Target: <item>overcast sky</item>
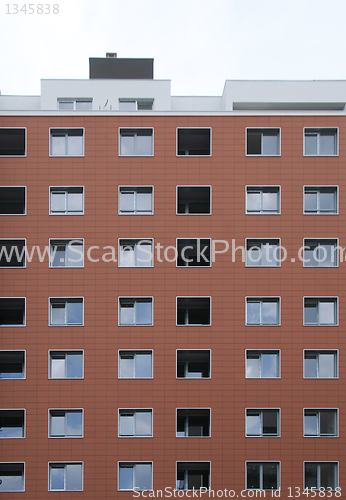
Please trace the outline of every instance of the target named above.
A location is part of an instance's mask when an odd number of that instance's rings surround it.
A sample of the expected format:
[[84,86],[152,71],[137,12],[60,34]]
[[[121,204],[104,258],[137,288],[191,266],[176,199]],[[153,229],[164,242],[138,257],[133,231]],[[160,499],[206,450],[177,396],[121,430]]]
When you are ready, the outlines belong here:
[[[8,0],[0,0],[0,89],[2,94],[40,94],[40,78],[76,78],[85,79],[89,77],[88,57],[104,57],[107,52],[117,52],[118,57],[154,57],[154,78],[159,79],[172,79],[172,95],[221,95],[225,79],[346,79],[345,55],[346,51],[346,0],[245,0],[49,0],[52,9],[53,2],[59,5],[59,14],[6,14],[7,10],[14,13],[15,5]],[[17,0],[19,8],[30,4]]]

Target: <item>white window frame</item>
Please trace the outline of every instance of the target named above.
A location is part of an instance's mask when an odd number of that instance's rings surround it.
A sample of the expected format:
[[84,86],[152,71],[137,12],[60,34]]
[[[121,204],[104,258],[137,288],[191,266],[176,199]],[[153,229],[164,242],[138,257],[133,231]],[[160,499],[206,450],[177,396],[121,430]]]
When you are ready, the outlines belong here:
[[[193,460],[195,461],[187,460],[177,460],[176,463],[175,469],[176,473],[175,487],[176,491],[194,491],[187,488],[183,490],[177,490],[177,487],[176,489],[178,478],[177,480],[178,470],[178,463],[184,463],[199,464],[197,463],[205,464],[209,463],[209,485],[208,490],[211,490],[211,461],[207,460]],[[188,477],[187,471],[190,469],[186,469],[185,471],[184,478],[184,483]],[[201,491],[196,489],[195,489],[195,491]]]
[[[142,112],[153,111],[154,109],[154,98],[147,98],[141,97],[139,98],[123,97],[118,99],[118,108],[120,112],[125,112],[125,113],[133,111],[138,111]],[[131,103],[135,103],[136,109],[132,110],[121,110],[120,107],[120,103],[126,103],[124,102]],[[152,108],[151,109],[143,110],[144,109],[139,110],[138,107],[138,103],[142,104],[146,103],[147,104],[151,104]]]
[[[49,408],[48,411],[48,438],[51,439],[80,439],[84,437],[84,409],[82,408]],[[78,435],[58,435],[60,436],[55,435],[51,435],[51,419],[52,417],[51,412],[55,412],[53,411],[68,412],[80,412],[82,416],[82,431],[80,436]],[[65,418],[66,420],[66,416],[65,414]],[[65,421],[65,425],[66,427],[66,423]]]
[[[50,349],[48,352],[48,379],[53,380],[80,380],[84,379],[84,350],[82,349]],[[60,378],[51,376],[51,362],[52,358],[51,357],[52,353],[61,353],[61,355],[65,355],[69,353],[81,353],[82,357],[82,377],[64,377]],[[66,360],[66,356],[65,359],[65,373],[67,373]]]
[[[281,326],[281,296],[245,296],[245,325],[250,326],[259,327],[257,326],[274,327]],[[270,302],[276,302],[278,305],[278,323],[261,323],[263,322],[255,323],[247,323],[247,306],[248,302],[259,302],[261,305],[265,300],[266,302],[268,298]],[[262,305],[260,308],[260,316],[262,316]],[[269,299],[276,299],[274,301]]]
[[[323,464],[331,463],[336,465],[335,476],[335,481],[336,485],[335,488],[339,488],[339,461],[330,461],[326,460],[324,461],[303,461],[303,479],[304,489],[307,489],[305,485],[306,484],[305,475],[305,464],[316,464],[317,466]],[[320,480],[320,472],[318,472],[317,483],[317,490],[311,490],[314,491],[318,491]],[[336,491],[335,489],[331,491]]]
[[[72,111],[77,111],[81,112],[92,111],[93,99],[94,98],[86,98],[81,97],[75,98],[66,98],[62,97],[57,99],[57,108],[59,111],[63,111],[67,112]],[[91,103],[91,109],[88,110],[82,109],[77,110],[77,102],[86,102]],[[60,103],[72,103],[73,105],[73,109],[60,109]]]
[[[84,461],[56,461],[52,461],[48,462],[48,491],[84,491]],[[54,465],[62,465],[60,466],[64,468],[64,473],[65,477],[64,479],[64,483],[66,483],[66,466],[69,465],[81,465],[82,477],[82,489],[80,490],[67,490],[66,488],[62,489],[51,489],[50,486],[51,480],[50,476],[51,466]]]
[[[26,267],[26,252],[24,252],[24,258],[23,256],[24,264],[23,266],[12,266],[0,267],[0,269],[25,269]],[[10,240],[13,241],[24,241],[25,249],[27,244],[26,242],[26,238],[0,238],[0,248],[1,246],[1,242]]]
[[[85,155],[85,127],[50,127],[49,130],[49,157],[52,158],[63,158],[84,157]],[[53,155],[52,152],[52,131],[58,131],[60,130],[61,132],[65,131],[65,151],[66,153],[67,142],[66,138],[68,137],[68,132],[71,130],[81,130],[83,131],[82,136],[83,139],[82,154],[76,155],[71,155],[67,154],[61,155]]]
[[10,324],[6,324],[0,325],[0,328],[4,328],[9,327],[15,328],[19,327],[21,328],[26,326],[26,297],[5,297],[1,296],[0,299],[24,299],[24,319],[23,324],[16,325]]
[[[50,238],[49,241],[50,256],[49,261],[49,268],[58,269],[84,268],[84,238],[80,238],[76,237],[77,238]],[[67,250],[67,246],[71,243],[79,243],[75,246],[81,246],[83,254],[83,265],[64,265],[54,266],[52,258],[52,242],[59,242],[56,246],[60,246],[65,245],[65,262],[66,264]],[[78,261],[78,253],[75,253],[74,259]]]
[[[303,326],[315,326],[313,327],[320,326],[339,326],[339,296],[303,296]],[[319,319],[317,323],[306,323],[304,318],[305,314],[305,300],[317,302],[317,314],[319,317],[319,305],[321,302],[334,303],[334,309],[335,323],[319,323]]]
[[[208,216],[212,215],[212,185],[198,185],[192,184],[194,185],[176,185],[176,215],[181,216]],[[201,213],[197,214],[189,213],[178,213],[178,189],[181,187],[185,187],[196,188],[194,187],[201,188],[209,188],[210,194],[210,212],[208,213]]]
[[[25,462],[0,462],[0,467],[1,469],[1,465],[23,465],[23,472],[22,479],[23,489],[21,490],[7,490],[8,493],[9,492],[25,492]],[[6,491],[1,492],[4,493],[6,492]]]
[[[176,267],[179,268],[208,268],[212,267],[212,242],[210,237],[187,237],[177,237],[176,240],[177,257],[176,262]],[[197,266],[190,266],[188,265],[188,261],[186,266],[178,266],[178,256],[179,258],[178,249],[178,240],[208,240],[209,242],[210,253],[210,257],[209,264]],[[203,258],[202,256],[201,260],[200,258],[201,262],[205,262]],[[189,249],[189,246],[184,247]],[[187,258],[186,254],[184,258]],[[203,248],[200,249],[203,250]]]
[[[129,157],[127,158],[136,157],[153,157],[154,155],[154,127],[119,127],[118,132],[118,156],[121,157]],[[151,130],[152,132],[151,136],[152,140],[152,153],[149,155],[143,155],[135,154],[129,155],[121,154],[121,131],[124,130],[131,130],[135,131],[142,130]],[[135,145],[135,149],[136,151],[136,147]],[[134,137],[137,137],[137,133],[136,136]]]
[[[181,439],[191,439],[189,438],[195,439],[193,438],[202,439],[207,439],[211,438],[211,426],[212,428],[211,421],[211,407],[177,407],[176,410],[176,420],[175,424],[176,434],[176,438]],[[178,410],[208,410],[209,412],[209,435],[207,436],[191,436],[187,435],[183,436],[177,436],[178,415]]]
[[[212,297],[210,296],[176,296],[176,326],[181,327],[208,327],[212,326]],[[210,320],[209,324],[192,324],[186,323],[182,325],[179,325],[177,321],[178,305],[178,299],[209,299],[209,314]]]
[[[245,185],[245,213],[248,215],[281,215],[281,185]],[[258,211],[248,211],[247,206],[247,198],[248,190],[256,190],[260,192],[260,198],[261,196],[260,204],[263,208],[263,191],[268,188],[271,189],[277,188],[278,207],[278,211],[267,211],[262,209],[262,208]],[[252,156],[254,155],[249,155]]]
[[[258,408],[250,407],[246,407],[245,410],[245,437],[250,438],[280,438],[281,436],[281,408],[264,408],[262,407]],[[263,416],[262,412],[268,410],[277,412],[277,433],[276,435],[272,434],[264,434],[263,431]],[[261,431],[259,435],[252,435],[247,433],[247,412],[248,410],[261,412],[260,418],[261,422]]]
[[[154,366],[153,357],[154,353],[153,349],[118,349],[118,379],[131,380],[150,380],[154,378]],[[120,371],[120,367],[121,353],[124,352],[133,353],[134,357],[138,353],[144,353],[151,354],[151,370],[152,376],[143,378],[141,377],[121,377]]]
[[[248,460],[246,461],[245,462],[245,491],[280,491],[281,485],[281,461],[269,460]],[[255,489],[248,489],[247,486],[247,464],[249,463],[268,464],[277,464],[277,489],[273,490],[263,490],[263,488]],[[260,474],[260,486],[262,485],[263,487],[263,469],[262,467],[262,471]]]
[[[28,145],[27,136],[27,127],[14,127],[11,126],[7,127],[0,127],[0,130],[18,129],[23,130],[24,128],[25,147],[25,154],[23,155],[1,155],[0,153],[0,158],[26,158],[27,156]],[[20,186],[8,186],[11,187],[22,187]],[[23,215],[25,214],[20,214]]]
[[[153,436],[153,408],[118,408],[118,438],[152,438]],[[122,435],[120,432],[120,422],[121,412],[126,412],[126,411],[130,413],[133,412],[134,414],[143,412],[149,413],[150,411],[151,417],[151,435],[138,435],[134,433],[133,435]],[[133,417],[136,418],[136,416]]]
[[[192,156],[192,157],[196,157],[201,158],[206,157],[208,158],[212,156],[212,127],[208,127],[196,126],[197,127],[191,126],[187,127],[181,126],[177,127],[176,128],[176,157],[180,157],[184,158]],[[179,155],[178,152],[178,130],[182,130],[180,129],[187,130],[210,130],[210,146],[209,144],[210,154],[208,155]],[[203,186],[199,186],[197,187],[201,187]]]
[[[145,296],[127,297],[119,296],[118,299],[118,326],[125,326],[129,327],[136,326],[144,327],[149,326],[153,326],[154,322],[154,297],[152,296]],[[151,310],[152,320],[150,324],[138,324],[140,323],[124,324],[120,323],[121,317],[121,300],[132,301],[136,304],[138,302],[137,301],[142,299],[150,299],[151,301],[148,300],[144,302],[152,303],[151,304]],[[136,319],[136,305],[134,307],[135,311],[134,313],[135,315],[135,321]]]
[[23,436],[17,437],[1,437],[1,432],[0,435],[0,439],[24,439],[26,436],[26,409],[24,408],[0,408],[1,411],[22,411],[24,412],[23,423],[22,432],[23,430]]
[[[251,380],[257,380],[261,379],[270,380],[281,379],[281,349],[259,349],[255,348],[257,349],[245,349],[245,378],[247,378]],[[250,352],[258,352],[261,356],[266,353],[275,354],[278,356],[277,362],[278,376],[274,377],[262,377],[264,376],[256,377],[249,377],[247,374],[247,353]],[[260,361],[261,367],[261,372],[262,370],[262,360]]]
[[0,353],[7,352],[17,352],[24,353],[24,362],[23,377],[19,378],[9,378],[5,377],[5,378],[0,377],[1,382],[2,381],[9,380],[25,380],[26,378],[26,350],[22,349],[0,349]]
[[[303,127],[303,156],[310,157],[339,157],[339,126],[333,127],[328,126],[326,127],[317,127]],[[320,137],[321,131],[331,130],[335,130],[335,148],[336,154],[322,154],[318,152],[315,154],[306,154],[306,147],[305,140],[307,136],[306,133],[307,130],[311,131],[311,133],[317,133],[317,152],[320,148]]]
[[23,186],[11,185],[7,186],[5,185],[1,185],[0,188],[24,188],[24,196],[25,200],[24,213],[20,214],[0,214],[0,217],[9,216],[26,216],[27,214],[27,186]]
[[[339,238],[318,238],[314,237],[310,238],[309,237],[307,238],[303,238],[303,245],[304,249],[303,254],[304,259],[303,263],[303,267],[312,268],[338,268],[339,266]],[[322,245],[317,245],[319,246],[323,246],[323,242],[326,241],[332,241],[330,240],[334,240],[336,244],[335,253],[336,258],[333,266],[325,266],[324,267],[323,262],[319,262],[317,266],[308,266],[305,261],[306,259],[305,252],[306,242],[308,241],[312,241],[319,244],[322,243]]]
[[[210,349],[197,349],[181,348],[177,348],[176,351],[176,380],[210,380],[211,378],[211,374],[212,354],[212,350]],[[195,378],[183,377],[179,377],[177,376],[178,368],[178,351],[208,351],[209,353],[209,362],[210,364],[209,369],[209,373],[210,373],[208,377]]]
[[[49,326],[58,327],[67,327],[84,326],[84,297],[82,296],[78,296],[74,297],[50,297],[48,298],[49,312],[49,319],[48,324]],[[53,303],[59,303],[64,304],[62,303],[68,304],[69,299],[82,299],[82,305],[83,313],[82,322],[80,325],[79,323],[75,324],[75,323],[71,324],[67,323],[59,324],[53,324],[52,321],[52,307],[51,307]],[[51,302],[52,298],[54,300],[59,300],[62,302]],[[65,308],[65,319],[66,317],[66,306]]]
[[[306,215],[310,215],[314,216],[319,215],[324,215],[328,216],[333,215],[339,215],[339,186],[337,185],[304,185],[303,188],[303,214]],[[315,211],[306,211],[305,206],[305,199],[306,189],[315,190],[319,193],[321,188],[334,189],[335,191],[336,200],[336,204],[335,211],[321,211],[318,209]],[[318,197],[319,199],[319,194]]]
[[[132,186],[119,185],[118,188],[118,214],[121,215],[154,215],[154,186],[145,185],[141,186],[140,185]],[[132,211],[125,212],[120,210],[120,202],[121,190],[125,188],[128,188],[128,191],[133,190],[136,195],[135,198],[135,207],[137,207],[137,191],[135,191],[139,188],[143,188],[150,189],[152,190],[151,194],[152,200],[151,206],[152,206],[151,212],[145,212],[137,211],[136,208]]]
[[[49,186],[49,215],[56,216],[80,216],[84,215],[85,192],[85,187],[83,186]],[[51,200],[52,192],[54,195],[54,190],[57,191],[60,189],[61,192],[65,191],[65,207],[66,205],[66,195],[68,195],[68,190],[71,189],[76,189],[74,188],[81,189],[82,189],[83,204],[83,208],[81,212],[70,212],[66,209],[65,212],[55,212],[51,210],[51,204],[52,198]]]
[[[281,127],[264,127],[259,126],[255,127],[246,127],[245,130],[245,156],[248,157],[281,157]],[[247,151],[247,144],[248,130],[256,130],[260,131],[267,130],[277,130],[278,132],[278,147],[279,153],[274,155],[260,154],[248,154]],[[263,148],[263,136],[262,134],[261,141],[261,148]]]
[[[281,267],[282,252],[281,247],[281,238],[261,238],[256,237],[256,238],[245,238],[246,259],[245,266],[251,268],[276,268]],[[271,245],[270,241],[271,242],[275,242],[276,240],[277,242],[276,248],[280,248],[280,251],[276,251],[276,255],[280,260],[276,260],[276,265],[264,265],[260,262],[262,262],[262,257],[267,255],[266,249],[262,250],[267,244]],[[249,264],[250,259],[248,257],[248,241],[259,242],[254,245],[261,249],[261,260],[257,262],[253,262],[252,264]]]
[[[117,491],[151,491],[153,490],[153,461],[118,461],[117,469],[118,475],[117,473],[118,478],[117,485]],[[128,466],[133,466],[143,464],[147,465],[151,464],[151,478],[152,488],[149,490],[145,490],[137,489],[135,490],[136,486],[135,486],[131,489],[120,489],[120,467],[123,463],[124,465],[128,464]]]
[[[118,268],[150,268],[154,267],[154,238],[118,238]],[[121,265],[122,260],[121,259],[121,246],[122,248],[121,241],[125,240],[132,243],[124,245],[127,247],[134,246],[134,266],[129,266]],[[141,265],[142,263],[137,260],[137,255],[138,251],[137,248],[139,242],[146,243],[149,247],[148,242],[151,246],[151,261],[150,265]]]
[[[319,380],[317,379],[326,380],[334,380],[339,379],[339,350],[337,349],[318,349],[312,348],[314,349],[304,349],[303,352],[303,378],[309,380]],[[333,354],[334,356],[334,365],[335,363],[334,370],[336,375],[333,377],[319,377],[321,376],[313,377],[309,377],[305,375],[305,355],[306,351],[308,354],[309,352],[316,353],[319,358],[320,354]],[[317,371],[319,371],[319,360],[318,358],[317,367]]]
[[[339,436],[339,408],[322,408],[320,407],[316,408],[312,408],[308,407],[310,408],[303,408],[303,436],[307,438],[338,438]],[[326,411],[324,410],[336,412],[335,413],[335,435],[328,435],[322,434],[319,432],[315,435],[309,435],[305,433],[305,411],[313,411],[317,413],[318,411],[318,428],[320,424],[320,416],[319,412],[322,411]]]

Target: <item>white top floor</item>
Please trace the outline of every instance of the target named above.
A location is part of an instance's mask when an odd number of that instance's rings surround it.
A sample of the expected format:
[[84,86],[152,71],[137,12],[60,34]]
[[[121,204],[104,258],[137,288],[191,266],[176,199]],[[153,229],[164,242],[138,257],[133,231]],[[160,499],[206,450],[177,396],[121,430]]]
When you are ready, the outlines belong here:
[[7,114],[23,112],[37,112],[65,114],[135,113],[146,114],[177,114],[196,113],[217,114],[221,113],[262,114],[292,113],[345,114],[346,94],[346,81],[256,81],[226,80],[222,96],[171,96],[171,80],[137,79],[97,79],[80,80],[55,80],[47,79],[41,80],[41,96],[22,96],[0,95],[0,114]]

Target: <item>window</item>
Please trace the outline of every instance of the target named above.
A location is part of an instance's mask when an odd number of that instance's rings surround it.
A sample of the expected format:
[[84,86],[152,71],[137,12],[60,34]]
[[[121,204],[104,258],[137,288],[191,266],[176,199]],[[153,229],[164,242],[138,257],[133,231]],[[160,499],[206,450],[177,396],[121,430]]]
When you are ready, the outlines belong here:
[[69,99],[61,98],[63,99],[58,99],[58,109],[61,110],[78,110],[82,111],[87,110],[92,110],[92,99],[82,99],[84,98],[76,99]]
[[152,409],[119,409],[119,437],[152,437],[153,433],[152,428]]
[[153,214],[153,187],[135,187],[131,186],[125,187],[119,187],[119,214],[122,215],[129,214],[142,215],[146,215]]
[[16,409],[6,410],[0,409],[0,438],[21,438],[25,437],[25,427],[24,423],[25,415],[25,410],[18,410]]
[[338,374],[337,351],[335,350],[304,350],[304,378],[337,378]]
[[194,215],[202,215],[211,214],[211,186],[177,186],[177,214]]
[[246,462],[246,490],[277,490],[280,486],[280,466],[279,462]]
[[0,239],[0,268],[13,267],[20,267],[24,268],[26,264],[25,253],[25,239],[12,239],[14,240],[6,239]]
[[25,379],[25,351],[4,351],[0,351],[0,379]]
[[210,486],[210,462],[177,462],[177,481],[176,490],[190,490],[204,488],[208,489]]
[[137,351],[132,350],[130,351],[119,351],[119,378],[152,378],[153,374],[153,366],[152,368],[153,355],[152,351],[147,351],[143,350]]
[[280,435],[279,419],[280,409],[246,409],[246,437],[279,437]]
[[177,378],[210,378],[211,372],[211,354],[210,350],[177,350]]
[[337,302],[337,298],[304,298],[304,326],[311,325],[337,325],[338,321],[337,312],[338,307]]
[[76,128],[72,129],[50,129],[50,156],[84,156],[84,130],[81,128]]
[[153,324],[153,302],[152,298],[119,298],[119,326],[127,325],[144,326]]
[[211,325],[211,301],[210,297],[177,297],[177,325]]
[[120,128],[119,133],[120,134],[119,141],[119,156],[153,156],[153,128],[147,128],[131,129]]
[[26,187],[18,187],[0,186],[0,215],[26,215]]
[[145,98],[131,99],[121,98],[123,99],[119,99],[119,110],[122,111],[136,111],[151,110],[153,109],[153,105],[154,99],[150,98]]
[[120,491],[133,491],[136,487],[136,491],[152,490],[152,463],[148,462],[139,462],[135,463],[131,462],[119,462],[118,489]]
[[304,437],[338,437],[338,409],[304,409]]
[[0,156],[26,156],[26,128],[0,128]]
[[84,187],[50,187],[50,215],[84,215]]
[[246,378],[280,378],[280,350],[246,350]]
[[304,156],[334,156],[338,155],[338,128],[304,128]]
[[338,267],[338,239],[304,239],[304,267]]
[[176,437],[210,437],[210,409],[177,409],[177,422]]
[[281,267],[280,243],[280,239],[247,239],[246,242],[247,253],[246,254],[246,266],[259,267]]
[[204,156],[211,156],[211,128],[177,128],[177,155]]
[[72,240],[50,240],[50,267],[84,267],[84,239],[74,239]]
[[280,325],[280,298],[262,298],[253,297],[249,298],[246,298],[246,325]]
[[338,214],[338,188],[335,186],[325,186],[319,187],[311,186],[313,187],[305,186],[304,189],[304,214]]
[[50,298],[50,319],[49,326],[83,326],[84,316],[83,298]]
[[247,155],[257,155],[270,156],[280,156],[280,128],[247,128]]
[[83,491],[83,463],[65,463],[59,462],[57,463],[49,463],[49,491]]
[[119,239],[119,267],[153,267],[153,239]]
[[76,410],[62,410],[59,409],[55,410],[49,410],[49,437],[65,438],[76,438],[83,437],[83,410],[80,409]]
[[198,238],[190,239],[185,238],[183,239],[177,239],[177,250],[178,254],[177,261],[177,267],[211,267],[211,240]]
[[71,379],[76,379],[83,378],[83,351],[50,351],[49,356],[49,377],[52,379],[62,379],[66,378]]
[[25,298],[0,298],[0,326],[25,326]]
[[267,186],[263,187],[259,186],[246,186],[246,214],[280,214],[280,186]]
[[319,489],[321,488],[335,490],[338,486],[338,462],[304,462],[304,488],[313,489],[311,488]]
[[23,491],[25,490],[24,481],[24,463],[0,463],[0,492],[8,492]]

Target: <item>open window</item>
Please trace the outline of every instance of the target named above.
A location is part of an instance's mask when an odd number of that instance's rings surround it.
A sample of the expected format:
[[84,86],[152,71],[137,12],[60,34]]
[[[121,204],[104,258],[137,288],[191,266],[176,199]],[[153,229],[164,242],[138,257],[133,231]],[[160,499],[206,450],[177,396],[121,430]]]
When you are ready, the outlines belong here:
[[137,128],[139,129],[131,128],[120,128],[119,133],[119,156],[153,156],[154,152],[153,145],[153,128]]
[[194,215],[206,215],[211,214],[211,186],[177,186],[177,214]]
[[177,352],[177,378],[190,378],[195,379],[206,378],[210,378],[211,374],[211,354],[210,350],[182,350],[178,349]]
[[211,267],[211,239],[191,238],[178,238],[177,241],[177,250],[178,254],[177,261],[177,267]]
[[25,298],[0,298],[0,326],[25,326]]
[[26,263],[25,246],[25,239],[0,239],[0,268],[25,268]]
[[83,351],[67,351],[60,350],[56,351],[49,351],[49,378],[54,379],[79,379],[83,378],[83,367],[84,363],[83,356]]
[[210,297],[177,297],[177,325],[186,325],[190,326],[207,325],[211,325],[211,301]]
[[246,133],[247,141],[247,155],[264,156],[280,156],[280,128],[247,128]]
[[177,155],[202,156],[211,156],[211,128],[177,128]]
[[26,187],[22,187],[0,186],[0,215],[26,215]]
[[127,379],[136,378],[143,379],[148,378],[152,378],[153,374],[153,353],[151,350],[147,351],[143,350],[135,351],[137,350],[130,350],[126,351],[119,351],[119,378],[123,378]]
[[210,437],[210,409],[199,409],[201,408],[192,409],[177,409],[177,422],[176,437]]
[[0,128],[0,156],[26,156],[26,128]]
[[208,489],[210,486],[210,462],[177,462],[177,473],[176,490],[199,490],[202,488]]
[[8,351],[4,350],[0,352],[0,379],[25,379],[25,351]]
[[0,463],[0,492],[14,492],[25,491],[24,470],[24,463]]
[[25,438],[25,410],[21,409],[20,410],[16,409],[0,409],[0,438]]
[[50,156],[57,156],[61,157],[66,156],[84,156],[84,129],[80,128],[62,129],[50,129]]

